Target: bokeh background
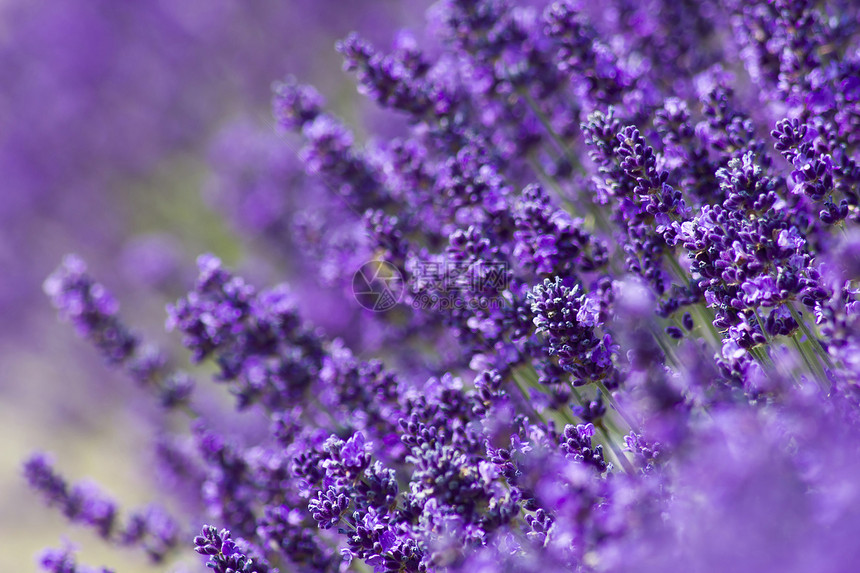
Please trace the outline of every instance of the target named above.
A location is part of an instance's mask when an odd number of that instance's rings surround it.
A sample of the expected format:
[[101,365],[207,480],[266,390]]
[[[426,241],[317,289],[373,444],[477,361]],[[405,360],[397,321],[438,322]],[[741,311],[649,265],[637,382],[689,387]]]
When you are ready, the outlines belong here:
[[[129,508],[155,500],[155,477],[146,471],[153,433],[167,424],[145,393],[102,365],[95,351],[57,320],[40,285],[67,252],[86,258],[92,273],[118,296],[124,318],[149,340],[176,347],[177,340],[164,333],[164,306],[192,284],[196,255],[211,251],[261,284],[288,281],[331,307],[344,295],[314,283],[290,257],[291,245],[277,246],[277,232],[311,188],[289,186],[297,164],[295,144],[273,131],[270,121],[271,83],[290,75],[319,87],[333,109],[362,136],[372,124],[374,132],[396,131],[399,126],[358,96],[333,45],[353,29],[382,46],[390,45],[400,27],[421,31],[429,1],[415,0],[0,0],[0,550],[0,571],[34,571],[39,550],[68,541],[81,547],[80,561],[114,567],[118,571],[203,570],[191,552],[166,566],[149,566],[143,557],[109,549],[87,531],[69,526],[24,486],[20,462],[33,451],[49,451],[69,481],[93,479]],[[348,315],[328,312],[316,317],[326,328],[348,332]],[[269,177],[261,181],[253,176],[254,165]]]

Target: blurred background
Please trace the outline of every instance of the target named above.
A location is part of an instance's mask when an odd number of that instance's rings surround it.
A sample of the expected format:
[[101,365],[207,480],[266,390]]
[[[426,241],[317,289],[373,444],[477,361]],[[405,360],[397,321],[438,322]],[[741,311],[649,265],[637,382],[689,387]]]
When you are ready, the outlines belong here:
[[[83,256],[95,276],[118,296],[124,319],[147,339],[177,349],[179,339],[164,333],[164,306],[190,287],[196,272],[194,258],[210,251],[260,285],[291,280],[295,289],[336,305],[344,293],[328,292],[308,277],[290,255],[297,249],[282,231],[303,201],[320,204],[312,185],[298,183],[297,145],[275,133],[270,122],[271,83],[290,75],[319,87],[331,106],[359,135],[399,128],[358,96],[333,44],[353,30],[387,48],[401,27],[421,31],[428,0],[149,0],[145,2],[106,0],[0,0],[0,444],[0,571],[36,571],[36,556],[44,546],[60,547],[65,539],[81,547],[80,562],[114,567],[118,572],[177,570],[183,564],[149,567],[142,556],[111,550],[85,530],[69,526],[25,487],[19,465],[33,451],[51,452],[59,470],[72,482],[92,478],[127,508],[154,501],[154,478],[143,470],[151,453],[153,431],[166,423],[148,396],[120,373],[106,370],[93,348],[76,337],[71,325],[59,323],[42,290],[42,282],[69,251]],[[329,313],[311,316],[333,332],[348,332],[349,313]],[[191,570],[203,570],[189,550]]]

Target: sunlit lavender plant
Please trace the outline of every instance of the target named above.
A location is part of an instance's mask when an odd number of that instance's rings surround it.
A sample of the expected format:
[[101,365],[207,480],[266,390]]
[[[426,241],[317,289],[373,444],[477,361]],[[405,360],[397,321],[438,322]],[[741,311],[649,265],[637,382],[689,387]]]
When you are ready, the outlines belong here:
[[[114,300],[76,258],[69,258],[45,284],[55,306],[115,366],[148,385],[175,416],[190,420],[190,432],[173,438],[192,448],[160,446],[161,462],[192,495],[195,510],[173,519],[214,571],[658,571],[850,571],[860,555],[855,538],[860,529],[860,376],[857,285],[860,161],[860,12],[856,3],[792,1],[603,3],[599,11],[576,1],[441,0],[430,13],[439,46],[427,51],[405,35],[387,53],[354,34],[337,46],[364,95],[409,121],[405,136],[364,143],[327,108],[320,93],[291,79],[275,87],[275,116],[287,138],[299,137],[305,176],[293,173],[279,189],[286,205],[301,196],[311,212],[265,223],[262,237],[276,253],[286,238],[302,242],[318,261],[308,267],[349,296],[357,272],[349,253],[362,252],[390,270],[372,285],[403,281],[399,305],[361,313],[357,327],[379,333],[375,343],[351,348],[305,319],[314,297],[290,292],[285,284],[260,291],[207,254],[199,258],[199,278],[188,295],[168,307],[168,329],[179,331],[194,363],[213,362],[215,381],[231,389],[237,409],[269,424],[269,434],[253,441],[219,433],[221,416],[201,407],[207,386],[167,385],[182,374],[142,354],[139,337],[122,323]],[[165,521],[119,524],[115,503],[89,486],[70,488],[41,455],[25,463],[27,480],[71,520],[95,528],[107,541],[143,546],[153,558],[168,559],[182,550],[166,540]],[[49,553],[42,562],[49,571],[82,571],[67,553]],[[271,160],[254,176],[266,185],[284,180],[282,164]],[[350,226],[353,249],[332,238],[341,222]],[[320,218],[319,205],[333,205],[330,219]]]

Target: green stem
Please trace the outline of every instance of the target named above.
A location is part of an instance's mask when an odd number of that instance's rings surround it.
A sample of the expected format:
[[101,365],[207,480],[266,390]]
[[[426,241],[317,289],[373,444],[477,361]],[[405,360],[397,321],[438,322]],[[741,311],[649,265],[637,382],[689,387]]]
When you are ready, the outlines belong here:
[[757,309],[753,309],[753,313],[767,343],[770,344],[772,340],[765,328],[764,324],[757,311]]
[[625,413],[603,382],[598,380],[594,382],[594,383],[604,396],[610,405],[626,423],[630,430],[636,431],[636,425]]
[[527,103],[542,125],[549,136],[556,144],[565,157],[580,174],[584,174],[585,170],[578,158],[570,151],[566,143],[553,128],[549,120],[531,96],[526,90],[519,89],[518,93]]
[[[808,357],[807,353],[801,344],[796,333],[790,337],[795,347],[796,348],[805,364],[810,375],[817,380],[819,376],[824,373],[819,371],[820,367],[816,368]],[[814,363],[818,364],[817,361]]]
[[794,307],[794,303],[788,303],[787,306],[791,315],[798,324],[806,337],[812,345],[815,352],[819,355],[822,360],[832,371],[835,367],[826,351],[821,345],[817,337],[812,334],[805,321]]
[[677,371],[679,368],[679,363],[673,351],[666,343],[661,333],[652,325],[650,329],[654,339],[660,347],[669,365]]
[[540,164],[539,160],[533,156],[529,156],[529,164],[541,180],[555,191],[556,195],[562,200],[564,196],[564,193],[561,187],[556,180],[549,176],[549,175]]
[[572,425],[576,426],[576,420],[573,413],[570,408],[566,408],[560,411],[563,418],[566,423]]
[[603,420],[599,420],[593,425],[600,431],[601,435],[614,456],[626,472],[631,475],[635,475],[635,469],[623,453],[611,438],[609,433],[602,421]]
[[701,324],[704,331],[706,333],[712,344],[714,349],[718,351],[721,349],[723,337],[713,324],[714,318],[713,313],[706,307],[700,303],[696,304],[691,306],[691,310]]
[[525,386],[521,382],[516,370],[512,371],[512,377],[516,386],[520,392],[523,398],[524,404],[536,418],[543,423],[547,422],[540,413],[535,410],[531,403],[531,398],[528,393]]
[[[707,334],[710,341],[715,349],[719,350],[721,346],[722,337],[713,325],[713,316],[706,307],[698,303],[689,307],[702,324],[704,332]],[[666,257],[671,268],[679,281],[683,284],[689,283],[689,278],[687,273],[681,266],[674,254]]]
[[775,370],[775,366],[769,359],[762,347],[754,347],[749,349],[750,354],[756,359],[765,371],[771,370]]
[[526,363],[517,368],[517,371],[520,375],[528,384],[528,385],[537,389],[540,389],[540,384],[537,373],[533,365]]
[[674,255],[674,253],[670,253],[669,255],[665,257],[675,274],[677,279],[684,284],[689,283],[689,278],[687,274],[683,269],[678,261]]

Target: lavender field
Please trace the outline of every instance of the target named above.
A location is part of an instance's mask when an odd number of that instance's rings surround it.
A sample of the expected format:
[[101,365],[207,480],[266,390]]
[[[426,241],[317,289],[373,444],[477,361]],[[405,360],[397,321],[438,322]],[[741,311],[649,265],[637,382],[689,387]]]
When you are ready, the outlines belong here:
[[394,573],[855,572],[860,562],[860,65],[860,4],[851,0],[606,0],[271,1],[193,0],[144,2],[7,0],[0,5],[0,239],[0,431],[0,537],[13,543],[0,553],[0,569],[64,573],[213,571],[217,573],[359,572]]

